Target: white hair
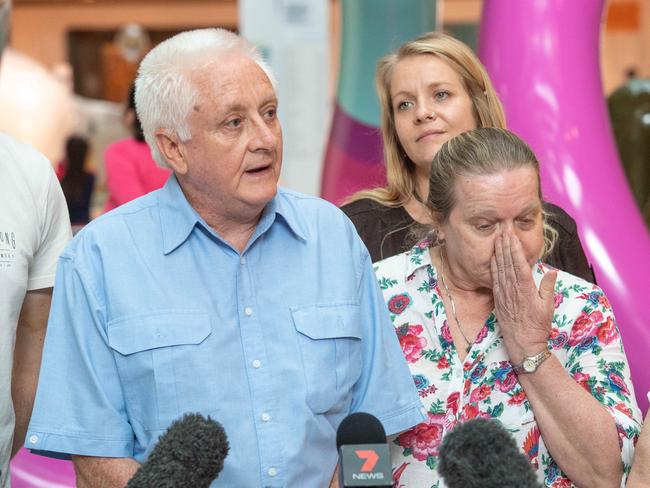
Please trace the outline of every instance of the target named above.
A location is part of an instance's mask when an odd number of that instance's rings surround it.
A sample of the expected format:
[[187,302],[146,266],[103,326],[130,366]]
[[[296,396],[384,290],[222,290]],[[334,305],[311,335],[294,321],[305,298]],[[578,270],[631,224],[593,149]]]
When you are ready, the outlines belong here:
[[11,0],[0,0],[0,57],[4,49],[8,35],[9,27],[9,19],[11,8]]
[[198,101],[198,93],[190,76],[192,68],[201,67],[197,63],[211,56],[235,52],[251,58],[265,73],[275,88],[276,81],[258,49],[248,41],[234,33],[221,28],[209,28],[182,32],[160,43],[145,56],[139,67],[135,87],[135,99],[136,111],[141,123],[146,142],[150,147],[153,158],[159,166],[169,168],[169,164],[158,149],[154,133],[161,128],[174,134],[184,141],[191,139],[187,118],[192,108]]

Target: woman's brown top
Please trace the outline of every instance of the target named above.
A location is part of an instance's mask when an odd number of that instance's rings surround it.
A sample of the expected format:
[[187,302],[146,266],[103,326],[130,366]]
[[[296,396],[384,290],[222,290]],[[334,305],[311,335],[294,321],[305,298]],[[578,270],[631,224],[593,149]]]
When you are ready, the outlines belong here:
[[[417,227],[421,226],[413,220],[403,207],[388,207],[370,199],[361,199],[340,207],[354,224],[358,233],[367,247],[373,262],[378,261],[405,251],[411,248],[417,239]],[[577,231],[576,224],[572,217],[559,207],[547,202],[543,202],[544,209],[550,215],[549,224],[558,231],[558,239],[553,249],[544,261],[552,266],[584,279],[589,282],[596,283],[595,276],[582,247]]]

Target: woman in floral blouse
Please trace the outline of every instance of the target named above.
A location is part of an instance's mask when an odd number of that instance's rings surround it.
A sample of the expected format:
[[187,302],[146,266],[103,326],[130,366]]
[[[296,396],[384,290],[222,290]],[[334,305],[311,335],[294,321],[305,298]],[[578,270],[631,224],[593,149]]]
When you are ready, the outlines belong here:
[[428,421],[391,439],[394,487],[444,487],[436,469],[441,439],[456,423],[480,416],[498,420],[513,436],[546,486],[561,487],[623,486],[640,428],[640,413],[634,397],[628,364],[610,304],[600,288],[581,279],[543,264],[540,260],[553,245],[553,234],[544,226],[538,162],[526,144],[507,130],[483,127],[459,135],[445,143],[435,156],[430,174],[428,206],[434,224],[432,234],[409,251],[376,263],[376,273],[407,361],[428,414]]

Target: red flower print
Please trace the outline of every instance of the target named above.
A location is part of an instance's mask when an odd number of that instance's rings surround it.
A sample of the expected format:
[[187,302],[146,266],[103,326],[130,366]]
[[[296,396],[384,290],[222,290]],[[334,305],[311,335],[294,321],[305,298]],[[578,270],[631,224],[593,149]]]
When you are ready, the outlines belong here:
[[536,459],[539,453],[539,444],[540,432],[537,426],[534,426],[528,433],[524,441],[523,448],[524,452],[528,457],[532,464],[538,465]]
[[411,297],[407,294],[399,294],[392,297],[388,302],[388,308],[391,313],[398,315],[402,313],[411,303]]
[[563,293],[559,292],[555,294],[554,299],[554,308],[557,309],[563,301],[564,300],[564,296]]
[[504,376],[506,377],[496,379],[494,385],[496,389],[504,393],[506,393],[513,389],[517,384],[517,376],[512,369]]
[[412,325],[405,324],[397,328],[397,333],[400,345],[402,349],[404,356],[409,363],[414,363],[418,361],[422,355],[422,350],[427,344],[426,338],[419,336],[423,331],[423,326],[418,324]]
[[467,403],[463,408],[461,414],[461,419],[462,421],[466,421],[476,417],[479,415],[479,410],[478,408],[475,404],[471,403]]
[[428,420],[397,436],[397,442],[401,447],[411,449],[414,458],[420,461],[425,461],[430,456],[437,456],[439,451],[439,446],[442,440],[444,430],[443,425],[444,415],[428,413]]
[[568,342],[571,347],[579,344],[588,336],[594,334],[594,330],[599,323],[603,321],[603,314],[599,311],[593,311],[590,315],[582,311],[579,317],[574,322]]
[[615,323],[612,317],[608,317],[604,323],[600,325],[598,329],[597,334],[599,341],[603,344],[609,344],[615,340],[617,336],[617,332]]
[[629,418],[633,418],[633,414],[630,408],[623,403],[617,403],[614,408],[628,416]]
[[591,390],[589,385],[588,382],[590,378],[591,377],[587,374],[581,372],[577,372],[573,374],[573,379],[588,392],[591,394]]
[[460,394],[460,393],[456,391],[456,392],[452,393],[447,399],[446,407],[447,411],[450,411],[454,417],[455,417],[458,411],[459,398]]
[[445,320],[441,328],[441,332],[444,340],[449,343],[453,343],[453,338],[451,334],[447,320]]
[[525,393],[522,389],[508,400],[508,405],[521,405],[526,399],[527,398]]
[[491,388],[487,385],[484,384],[479,387],[473,390],[470,396],[470,402],[477,402],[481,401],[489,396],[491,392]]
[[438,361],[437,366],[438,369],[446,369],[450,367],[450,365],[446,357],[447,356],[442,356],[440,360]]
[[609,386],[616,392],[620,391],[624,394],[630,394],[621,375],[617,371],[610,370],[608,374]]
[[401,488],[405,485],[400,485],[400,479],[404,471],[410,463],[406,462],[404,463],[403,463],[397,468],[393,471],[392,476],[392,488]]
[[599,294],[598,300],[599,304],[605,308],[606,309],[610,309],[611,307],[610,303],[606,296],[601,294],[600,296]]
[[488,334],[488,330],[486,326],[482,327],[475,339],[475,343],[480,343]]
[[557,477],[553,482],[551,486],[551,488],[571,488],[573,485],[571,481],[568,478],[564,477]]

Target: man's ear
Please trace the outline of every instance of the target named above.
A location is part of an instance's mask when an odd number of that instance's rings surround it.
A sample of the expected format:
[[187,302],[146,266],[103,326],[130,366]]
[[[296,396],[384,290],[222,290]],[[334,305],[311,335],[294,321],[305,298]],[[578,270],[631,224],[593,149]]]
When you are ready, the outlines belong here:
[[183,149],[183,143],[177,135],[163,129],[159,129],[154,133],[157,147],[159,151],[163,156],[174,172],[180,175],[185,175],[188,170],[188,166]]

